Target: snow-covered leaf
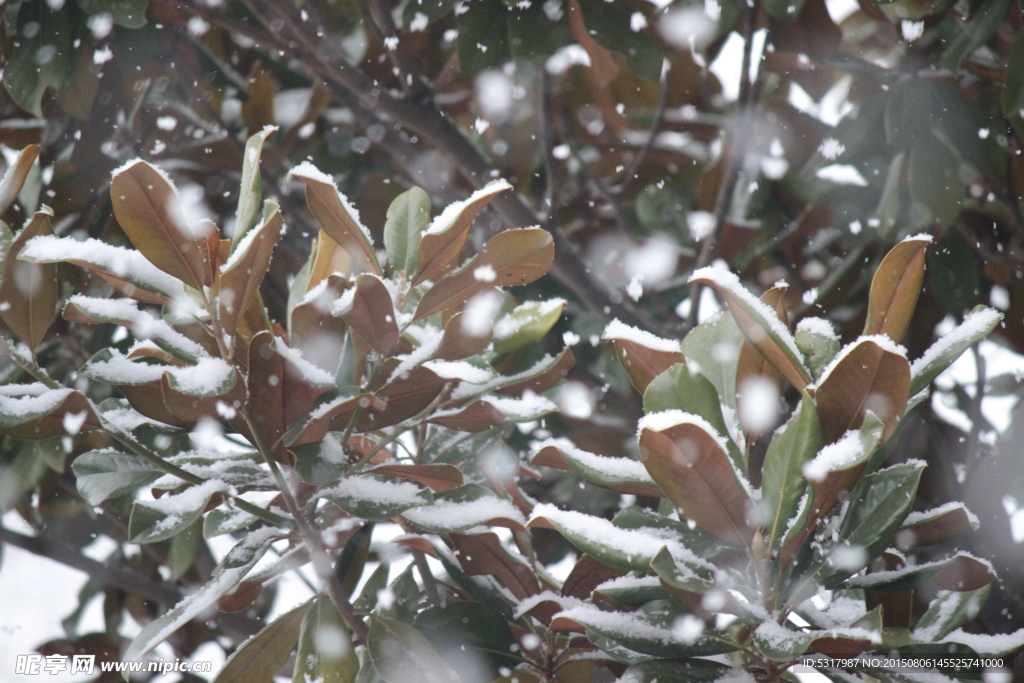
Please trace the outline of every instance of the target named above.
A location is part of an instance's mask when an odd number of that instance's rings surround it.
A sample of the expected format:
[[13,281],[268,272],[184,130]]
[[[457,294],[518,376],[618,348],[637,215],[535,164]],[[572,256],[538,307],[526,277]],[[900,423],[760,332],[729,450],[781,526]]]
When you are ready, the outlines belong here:
[[14,203],[24,185],[30,171],[39,155],[41,147],[37,144],[30,144],[19,151],[16,158],[9,166],[0,183],[0,216]]
[[63,311],[63,317],[70,321],[89,324],[108,323],[123,326],[133,331],[137,338],[150,340],[162,349],[179,359],[193,363],[209,355],[203,346],[176,330],[169,324],[145,311],[140,311],[135,301],[131,299],[106,299],[75,295],[70,297]]
[[685,361],[679,342],[658,337],[650,333],[627,325],[615,319],[604,330],[602,338],[612,340],[619,361],[635,388],[644,393],[651,381],[671,367]]
[[987,585],[972,591],[940,591],[916,624],[912,634],[915,640],[926,643],[937,641],[977,616],[988,597],[991,587]]
[[393,302],[389,291],[380,278],[374,275],[365,273],[356,277],[353,285],[346,290],[332,309],[332,314],[342,317],[352,330],[376,351],[385,355],[398,343],[400,334]]
[[910,371],[911,376],[910,395],[915,395],[926,388],[935,378],[958,358],[969,347],[985,338],[1003,320],[1003,314],[993,309],[979,305],[968,314],[956,328],[938,340],[918,359],[913,362]]
[[531,465],[574,471],[580,478],[589,483],[623,493],[644,496],[662,497],[664,493],[657,486],[641,462],[627,458],[601,456],[578,448],[566,439],[546,440],[540,444],[531,459]]
[[202,514],[214,496],[228,491],[228,486],[223,481],[210,480],[199,485],[191,486],[179,493],[170,493],[158,499],[150,501],[136,501],[133,506],[129,524],[129,537],[133,543],[151,543],[167,539],[182,531],[196,521]]
[[232,251],[243,240],[256,221],[258,211],[262,196],[262,185],[260,169],[260,164],[263,147],[267,138],[278,129],[274,126],[267,126],[249,137],[244,148],[241,181],[236,212],[236,220],[232,242]]
[[954,539],[966,532],[977,529],[979,525],[977,517],[961,502],[953,502],[922,512],[915,512],[908,515],[901,528],[897,541],[901,547],[916,547],[941,544]]
[[278,205],[268,200],[264,206],[264,222],[253,229],[234,245],[234,249],[224,264],[220,266],[219,288],[216,294],[222,331],[226,334],[233,334],[256,296],[269,266],[274,248],[283,235],[284,224]]
[[422,488],[410,482],[395,482],[380,476],[368,475],[347,477],[320,494],[353,516],[372,521],[386,521],[414,507],[428,505],[433,502],[433,497],[428,489]]
[[498,536],[493,531],[480,534],[452,534],[451,538],[460,564],[469,576],[491,575],[520,601],[542,592],[541,584],[529,565],[513,556],[503,546]]
[[565,301],[560,298],[546,301],[533,301],[522,304],[497,321],[494,327],[494,351],[502,354],[531,344],[545,336],[561,316]]
[[929,580],[943,590],[961,592],[975,591],[985,587],[998,578],[989,562],[975,557],[965,552],[958,552],[951,558],[929,562],[918,565],[910,565],[894,570],[874,572],[864,575],[856,576],[846,580],[845,585],[854,588],[866,588],[879,591],[891,591],[910,590]]
[[432,505],[411,508],[402,514],[404,518],[418,527],[437,533],[463,532],[476,526],[495,526],[521,530],[526,522],[521,512],[508,500],[497,497],[492,491],[476,484],[468,484],[452,490],[436,494]]
[[79,392],[69,389],[50,389],[41,383],[0,385],[0,431],[15,438],[36,441],[69,434],[68,425],[73,423],[78,432],[100,429],[100,423],[87,398]]

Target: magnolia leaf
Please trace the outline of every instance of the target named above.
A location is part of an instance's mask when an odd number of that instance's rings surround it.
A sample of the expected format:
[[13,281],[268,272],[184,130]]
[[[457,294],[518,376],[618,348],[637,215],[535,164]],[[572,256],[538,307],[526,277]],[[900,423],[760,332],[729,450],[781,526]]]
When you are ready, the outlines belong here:
[[478,534],[452,534],[451,539],[461,565],[469,576],[491,575],[519,600],[524,600],[531,596],[541,593],[542,587],[530,566],[515,558],[505,549],[497,535],[492,532]]
[[326,595],[318,595],[311,600],[311,605],[302,620],[298,651],[296,655],[293,683],[307,683],[314,680],[323,683],[354,683],[360,668],[360,663],[350,636],[350,631],[337,609]]
[[203,613],[223,595],[235,587],[264,554],[272,542],[281,535],[277,529],[264,528],[254,532],[236,544],[214,571],[212,580],[183,600],[163,615],[144,626],[128,647],[124,656],[133,660],[138,660],[189,621]]
[[78,491],[89,504],[95,506],[108,499],[129,493],[158,479],[163,473],[149,461],[139,456],[124,453],[110,449],[88,451],[75,459],[72,465]]
[[412,508],[433,503],[433,498],[430,491],[410,482],[398,482],[390,481],[384,477],[371,475],[358,475],[343,479],[335,485],[323,491],[321,495],[336,504],[352,516],[372,521],[386,521]]
[[366,472],[368,474],[395,477],[409,480],[427,487],[436,492],[448,491],[463,485],[464,481],[462,472],[458,468],[451,465],[437,464],[418,465],[400,464],[394,464],[376,467]]
[[37,212],[17,235],[7,253],[0,291],[0,316],[9,328],[34,352],[45,336],[56,313],[59,291],[56,264],[39,264],[17,259],[29,240],[36,237],[54,235],[51,223],[52,211],[44,207],[44,211]]
[[917,360],[911,366],[910,372],[911,378],[909,393],[913,397],[924,390],[935,378],[958,358],[966,349],[985,338],[1003,320],[1003,314],[989,307],[979,306],[970,312],[956,328],[938,340]]
[[737,324],[747,339],[776,370],[801,392],[810,382],[810,373],[804,365],[803,360],[792,335],[773,309],[756,298],[745,289],[733,273],[713,267],[707,267],[694,272],[689,281],[711,286],[723,295]]
[[776,541],[782,537],[798,507],[807,485],[803,477],[803,467],[819,450],[823,444],[820,424],[814,402],[805,394],[798,408],[783,429],[774,436],[768,447],[762,470],[762,508],[766,517],[766,528],[769,540],[769,547],[774,547]]
[[846,347],[826,370],[818,384],[815,396],[824,442],[830,445],[849,430],[859,428],[867,412],[873,412],[885,426],[882,441],[887,440],[895,430],[904,414],[910,394],[910,367],[901,347],[897,347],[885,336],[862,337]]
[[[828,549],[830,567],[824,572],[820,581],[823,586],[834,586],[863,567],[885,550],[912,506],[924,464],[918,461],[898,465],[864,476],[849,496],[849,504],[838,529],[836,543]],[[843,549],[850,548],[853,552],[836,552],[836,548]]]
[[595,588],[601,584],[624,575],[626,571],[600,562],[591,556],[584,553],[576,563],[568,576],[563,583],[560,595],[574,597],[583,600],[588,599]]
[[865,469],[867,461],[880,442],[883,428],[882,424],[869,410],[859,430],[850,430],[840,439],[824,447],[810,460],[804,463],[802,471],[813,493],[813,514],[816,519],[820,519],[834,508],[857,483]]
[[418,414],[432,403],[448,382],[426,367],[418,366],[404,373],[391,374],[392,371],[386,363],[381,376],[390,376],[385,385],[375,390],[375,394],[381,403],[380,408],[364,413],[357,425],[358,431],[370,431],[397,424]]
[[556,357],[546,356],[525,371],[511,376],[505,376],[493,381],[488,385],[494,385],[494,391],[502,395],[515,396],[523,395],[528,391],[538,395],[542,394],[552,388],[568,374],[575,364],[575,357],[570,348],[566,347]]
[[412,284],[417,284],[443,276],[457,264],[467,240],[475,218],[496,195],[513,187],[504,180],[497,180],[488,184],[465,200],[450,205],[434,219],[420,240],[417,250],[419,272]]
[[468,484],[461,487],[434,495],[434,504],[407,510],[402,516],[420,528],[437,533],[463,532],[476,526],[494,526],[522,530],[525,524],[525,519],[520,511],[509,501],[498,497],[488,489],[476,484]]
[[936,598],[931,602],[927,610],[918,621],[912,634],[914,639],[925,643],[937,641],[977,616],[988,597],[991,587],[987,585],[973,591],[940,591]]
[[439,411],[430,418],[431,423],[466,432],[483,432],[497,426],[513,423],[535,421],[547,414],[557,411],[557,404],[541,396],[526,397],[519,399],[496,396],[487,396],[476,401],[467,407],[454,412],[446,411]]
[[793,629],[772,619],[767,619],[753,631],[753,642],[759,652],[764,653],[768,658],[778,662],[790,662],[810,650],[814,650],[816,645],[827,640],[825,648],[839,656],[855,656],[861,653],[872,641],[873,634],[865,628],[836,628],[825,630],[802,631]]
[[482,353],[486,350],[492,339],[493,331],[493,325],[488,325],[482,330],[473,324],[468,330],[464,324],[463,313],[459,312],[454,314],[446,323],[440,343],[433,355],[434,358],[442,360],[458,360],[471,357]]
[[368,642],[368,653],[373,666],[386,683],[407,683],[414,680],[426,683],[460,683],[461,679],[448,665],[424,636],[413,626],[396,620],[371,615]]
[[976,530],[979,526],[978,518],[962,503],[955,502],[924,512],[911,513],[904,522],[897,537],[897,543],[902,548],[917,547],[941,544],[950,541],[971,530]]
[[250,526],[259,520],[256,516],[242,510],[234,508],[229,504],[210,511],[203,519],[203,537],[207,539],[230,533],[234,533]]
[[695,328],[681,340],[680,346],[687,359],[688,368],[705,376],[714,386],[723,405],[735,410],[736,378],[739,353],[744,337],[730,312],[726,311],[714,320],[702,323]]
[[535,466],[544,466],[556,469],[574,471],[580,478],[589,483],[623,493],[641,496],[660,497],[664,495],[641,462],[627,458],[601,456],[578,448],[566,440],[549,440],[540,444],[530,461]]
[[613,526],[622,529],[634,529],[656,534],[664,539],[676,541],[699,557],[712,557],[726,547],[720,540],[695,526],[691,529],[688,522],[675,520],[653,511],[631,505],[623,508],[612,519]]
[[365,273],[356,277],[353,285],[346,290],[332,308],[332,314],[342,317],[353,332],[357,334],[371,347],[384,356],[399,342],[400,336],[394,305],[389,291],[381,279],[374,275]]
[[10,385],[0,386],[0,431],[17,439],[37,441],[101,428],[100,420],[95,414],[88,399],[82,393],[69,389],[50,389],[40,383],[24,385]]
[[41,148],[38,144],[30,144],[20,151],[14,161],[8,168],[0,182],[0,215],[4,214],[18,196],[34,163],[38,156]]
[[136,501],[133,506],[129,524],[129,536],[132,543],[151,543],[167,539],[182,531],[199,519],[215,495],[222,498],[228,487],[223,482],[212,480],[199,485],[191,486],[178,493],[168,494],[161,498],[150,501]]
[[[737,364],[737,410],[743,424],[746,442],[751,445],[761,436],[764,430],[774,425],[778,410],[770,410],[774,405],[762,406],[766,401],[766,391],[775,386],[774,393],[781,396],[785,389],[785,379],[749,340],[745,340],[742,344]],[[785,305],[785,293],[788,285],[783,284],[768,290],[760,297],[760,301],[773,310],[783,326],[788,330],[789,320]],[[770,421],[767,426],[747,424],[745,417],[753,412],[759,417],[769,417]],[[758,405],[753,411],[745,407],[746,397],[751,390],[755,395],[749,400]]]
[[323,401],[312,409],[299,425],[290,428],[282,440],[285,446],[292,447],[322,441],[328,431],[344,431],[357,410],[384,410],[384,405],[375,395],[368,393],[363,393],[353,396],[336,396]]
[[505,316],[498,320],[494,327],[494,352],[505,353],[532,344],[546,335],[559,319],[566,302],[560,298],[539,302],[527,302],[518,306]]
[[416,616],[415,626],[444,657],[455,670],[461,672],[479,672],[485,676],[477,680],[492,681],[503,667],[507,670],[519,664],[523,660],[518,654],[518,643],[508,622],[501,612],[484,603],[465,600],[427,608]]
[[236,210],[236,221],[232,238],[232,251],[237,247],[255,223],[262,196],[262,184],[260,172],[260,163],[263,147],[267,138],[279,129],[275,126],[265,126],[262,130],[250,136],[246,143],[243,155],[242,175],[238,202]]
[[685,562],[673,557],[667,548],[662,548],[650,563],[650,568],[655,572],[662,582],[672,588],[699,595],[707,592],[715,588],[714,573],[705,566],[695,562]]
[[874,572],[849,578],[842,585],[853,588],[866,588],[879,591],[900,591],[913,589],[928,580],[945,591],[964,592],[976,591],[987,586],[998,578],[990,563],[986,560],[977,558],[965,552],[958,552],[951,558],[915,565],[910,565],[896,570]]
[[703,656],[734,651],[738,647],[728,640],[711,634],[701,635],[694,639],[685,638],[674,627],[676,620],[682,618],[685,613],[681,607],[672,600],[651,601],[635,612],[607,612],[586,604],[571,608],[556,615],[551,625],[551,630],[576,630],[575,625],[581,626],[628,649],[657,657],[680,657]]
[[628,326],[615,319],[606,328],[601,338],[613,340],[616,354],[620,363],[636,389],[641,392],[645,392],[649,384],[658,376],[670,368],[685,361],[679,342],[657,337],[653,334]]
[[313,601],[309,601],[280,616],[238,647],[227,660],[212,683],[273,683],[275,676],[295,649],[299,640],[300,630],[304,618],[312,607]]
[[37,118],[42,119],[41,101],[45,90],[51,86],[58,90],[65,87],[73,75],[78,53],[73,46],[75,31],[71,23],[72,11],[70,7],[32,2],[20,7],[17,13],[17,25],[11,35],[16,36],[11,53],[7,56],[3,76],[3,82],[11,98],[17,105]]
[[329,314],[333,303],[349,284],[344,276],[334,273],[290,306],[289,321],[289,342],[292,347],[301,351],[305,359],[332,374],[336,374],[342,359],[343,346],[335,342],[343,337],[346,327],[344,321]]
[[233,250],[227,260],[220,268],[219,285],[217,296],[220,323],[223,334],[232,335],[237,329],[240,320],[257,294],[269,266],[273,251],[284,232],[284,223],[277,204],[267,201],[264,207],[264,222],[235,244]]
[[705,659],[693,658],[695,659],[666,660],[648,660],[634,664],[627,669],[622,679],[631,683],[713,683],[728,675],[733,669],[727,665]]
[[[333,178],[317,169],[310,163],[306,161],[290,171],[288,176],[298,178],[305,183],[307,203],[311,212],[325,232],[353,258],[358,260],[361,265],[360,270],[379,274],[381,271],[368,230],[360,222],[358,212],[338,190]],[[315,286],[319,281],[311,281],[311,285]]]
[[393,200],[387,211],[384,233],[384,240],[389,262],[394,269],[403,272],[410,278],[417,272],[419,264],[418,250],[422,235],[427,230],[430,220],[430,212],[431,204],[429,196],[420,187],[413,187]]
[[699,526],[729,543],[747,546],[754,532],[750,520],[752,503],[738,472],[728,456],[725,440],[703,418],[678,411],[650,414],[640,422],[639,450],[641,459],[650,474],[676,506]]
[[156,267],[138,251],[115,246],[90,238],[83,241],[53,236],[43,236],[31,239],[20,254],[19,259],[36,263],[52,263],[65,262],[74,264],[91,272],[122,294],[144,303],[160,305],[169,305],[176,301],[189,301],[188,296],[181,281]]
[[419,320],[457,305],[492,287],[523,285],[534,281],[546,273],[554,258],[554,244],[550,233],[538,228],[506,230],[490,239],[480,252],[466,265],[456,272],[445,277],[428,290],[419,303],[413,320]]
[[919,235],[904,240],[895,246],[882,261],[875,273],[870,290],[867,317],[863,335],[887,334],[896,344],[902,340],[910,323],[923,282],[925,267],[925,249],[933,241],[930,235]]
[[839,339],[831,324],[822,318],[804,318],[797,324],[795,338],[798,348],[803,354],[808,366],[816,380],[820,378],[822,372],[835,357],[840,348]]
[[142,160],[135,160],[115,171],[112,178],[110,192],[117,221],[136,247],[146,258],[163,271],[198,289],[213,283],[194,234],[185,217],[175,188],[162,171]]

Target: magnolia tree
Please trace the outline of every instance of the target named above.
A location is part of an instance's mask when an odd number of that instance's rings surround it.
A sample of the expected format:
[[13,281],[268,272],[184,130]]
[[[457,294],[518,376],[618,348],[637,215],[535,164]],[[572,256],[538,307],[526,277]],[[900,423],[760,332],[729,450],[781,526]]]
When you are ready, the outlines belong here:
[[[390,204],[380,251],[331,177],[306,162],[291,170],[319,226],[309,259],[290,283],[286,320],[273,321],[260,290],[285,224],[278,204],[262,197],[259,164],[270,127],[248,139],[236,215],[229,231],[207,220],[189,223],[171,180],[157,167],[136,159],[113,172],[110,185],[112,211],[134,248],[55,235],[46,207],[6,240],[0,295],[4,351],[28,379],[0,389],[0,428],[34,460],[59,469],[70,459],[78,494],[91,511],[121,525],[121,542],[141,546],[139,567],[188,586],[188,597],[163,593],[165,606],[123,605],[143,626],[130,642],[118,635],[120,603],[111,603],[109,632],[49,643],[50,652],[94,652],[109,659],[139,660],[170,637],[187,654],[213,636],[195,630],[215,619],[253,638],[236,638],[216,681],[271,681],[284,669],[298,682],[519,682],[781,680],[805,654],[1006,655],[1024,645],[1024,632],[998,636],[967,633],[960,628],[977,612],[996,576],[988,562],[961,551],[941,561],[915,563],[916,549],[946,542],[978,525],[962,503],[912,513],[923,463],[899,458],[899,433],[941,371],[1000,324],[1000,313],[980,306],[912,364],[901,346],[923,281],[927,235],[905,239],[884,258],[872,282],[865,332],[843,347],[828,321],[806,317],[791,331],[780,283],[757,300],[726,269],[698,269],[690,282],[716,289],[730,309],[675,342],[615,321],[605,331],[646,412],[637,429],[639,460],[590,454],[564,439],[542,440],[538,420],[557,409],[550,396],[575,363],[569,348],[549,356],[540,342],[562,314],[562,300],[517,302],[505,289],[542,277],[555,256],[551,235],[537,228],[500,231],[465,260],[473,219],[509,184],[497,180],[431,218],[431,200],[414,186]],[[123,327],[124,339],[94,355],[62,385],[37,362],[59,306],[65,322]],[[572,471],[583,481],[633,498],[610,520],[536,501],[519,487],[546,467]],[[278,578],[308,565],[314,570],[313,598],[267,623],[231,621],[230,614],[264,616]],[[565,578],[546,565],[534,548],[542,529],[557,531],[580,552]],[[0,209],[16,195],[38,150],[27,148],[0,185]],[[373,550],[375,523],[399,524],[398,554]],[[916,681],[906,671],[853,668],[828,675]],[[81,294],[61,287],[60,262],[92,274]],[[205,539],[229,537],[233,546],[215,567],[209,566]],[[923,615],[910,609],[914,590],[938,591]],[[981,664],[942,670],[942,676],[976,678]]]

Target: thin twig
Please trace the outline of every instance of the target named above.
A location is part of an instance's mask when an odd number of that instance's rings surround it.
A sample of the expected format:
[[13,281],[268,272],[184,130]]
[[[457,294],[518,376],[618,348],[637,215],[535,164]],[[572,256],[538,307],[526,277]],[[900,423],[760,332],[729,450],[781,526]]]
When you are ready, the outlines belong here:
[[623,177],[621,184],[613,192],[620,197],[625,195],[631,185],[637,178],[642,165],[652,148],[664,122],[669,93],[669,86],[667,78],[668,68],[661,74],[659,99],[650,128],[649,134],[647,139]]

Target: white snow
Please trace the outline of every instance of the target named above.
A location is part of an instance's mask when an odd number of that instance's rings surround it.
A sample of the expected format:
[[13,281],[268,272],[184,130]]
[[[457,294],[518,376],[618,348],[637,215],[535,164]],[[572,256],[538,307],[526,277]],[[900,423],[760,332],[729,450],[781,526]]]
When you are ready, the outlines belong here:
[[212,395],[226,382],[233,371],[231,365],[219,358],[200,358],[195,366],[179,367],[169,367],[165,370],[174,380],[178,388],[184,392],[194,395]]
[[908,514],[902,525],[904,528],[916,525],[933,519],[958,509],[962,509],[966,515],[972,528],[977,529],[979,526],[979,521],[976,515],[972,512],[961,502],[953,501],[926,511],[918,511]]
[[33,383],[26,385],[11,385],[0,388],[0,415],[12,417],[23,417],[35,414],[45,415],[51,412],[74,391],[70,389],[49,389],[41,383]]
[[155,500],[136,503],[166,516],[152,527],[155,532],[161,532],[172,528],[179,524],[184,516],[202,508],[213,494],[219,492],[228,492],[229,488],[225,482],[214,479],[186,489],[182,492],[177,494],[169,494]]
[[373,241],[369,231],[360,221],[359,212],[351,205],[346,196],[339,191],[333,177],[319,170],[307,159],[289,171],[288,176],[311,180],[315,182],[325,183],[334,189],[344,210],[361,231],[367,243],[372,246]]
[[275,338],[275,349],[278,353],[289,361],[302,373],[303,377],[315,385],[324,386],[334,385],[334,377],[328,372],[320,368],[304,358],[302,355],[301,350],[290,347],[280,338]]
[[713,437],[724,452],[728,452],[727,442],[721,434],[702,417],[675,409],[647,414],[638,423],[637,433],[638,437],[644,429],[650,429],[657,432],[661,432],[674,426],[686,424],[694,425]]
[[662,584],[659,576],[655,575],[637,576],[628,574],[623,576],[608,580],[595,587],[594,591],[638,588],[649,587],[658,587]]
[[559,298],[538,302],[528,302],[519,306],[508,315],[501,318],[494,326],[494,338],[500,340],[511,338],[515,334],[525,325],[545,316],[565,306],[566,300]]
[[829,321],[818,317],[809,317],[803,319],[797,324],[796,329],[799,333],[801,331],[830,339],[838,340],[840,338]]
[[526,391],[521,398],[490,396],[484,399],[506,416],[515,421],[521,421],[532,420],[546,413],[557,411],[559,406],[545,397]]
[[433,220],[424,234],[441,234],[453,227],[461,214],[469,205],[481,199],[495,195],[506,190],[512,189],[512,185],[502,179],[495,181],[476,191],[467,199],[450,204]]
[[985,308],[966,315],[962,323],[949,333],[943,336],[927,349],[925,353],[911,364],[911,377],[917,377],[932,364],[961,345],[968,346],[971,342],[988,334],[1002,320],[1003,316],[999,311],[989,308]]
[[462,502],[446,501],[438,501],[431,505],[413,508],[404,512],[402,516],[415,524],[441,532],[449,532],[480,525],[497,518],[506,518],[525,526],[525,520],[521,512],[507,500],[489,496],[475,500]]
[[369,476],[353,476],[342,480],[332,487],[321,492],[324,497],[336,496],[343,499],[393,505],[422,505],[424,490],[415,484],[405,481],[385,481]]
[[696,271],[689,277],[689,282],[699,279],[707,279],[738,298],[759,319],[759,324],[768,326],[770,332],[783,343],[794,358],[800,360],[802,356],[790,331],[769,306],[756,297],[740,283],[739,278],[732,272],[717,266],[707,266]]
[[[442,379],[459,380],[473,384],[483,384],[494,377],[494,372],[487,368],[482,368],[465,361],[454,361],[432,360],[423,363],[424,367],[430,370]],[[397,375],[398,367],[395,372]]]
[[661,338],[649,332],[630,326],[615,318],[604,330],[602,338],[607,339],[619,339],[632,342],[653,350],[669,352],[682,352],[678,341]]
[[959,643],[969,647],[979,654],[999,654],[1008,653],[1024,646],[1024,628],[1013,633],[993,635],[968,633],[960,629],[956,629],[939,642],[950,643]]
[[67,302],[76,306],[85,314],[101,320],[129,325],[137,337],[163,343],[172,348],[179,350],[192,358],[202,358],[209,355],[202,346],[175,330],[164,321],[138,309],[138,303],[131,299],[104,299],[74,295]]
[[562,452],[565,458],[576,462],[585,468],[599,472],[606,476],[630,480],[647,482],[654,486],[654,482],[641,462],[627,458],[602,456],[580,449],[566,438],[544,440],[537,446],[536,453],[547,447],[553,447]]
[[594,628],[604,635],[612,637],[619,636],[648,639],[667,644],[687,644],[670,628],[662,628],[642,618],[641,614],[612,611],[605,611],[593,605],[583,604],[560,612],[554,616],[574,620]]
[[854,465],[864,454],[864,448],[858,430],[850,429],[839,440],[822,448],[813,460],[806,462],[803,466],[803,473],[806,478],[813,482],[823,481],[829,473],[845,469]]
[[50,235],[40,235],[29,240],[18,256],[23,259],[43,263],[67,261],[79,261],[111,274],[139,287],[157,292],[172,300],[180,300],[186,297],[183,283],[176,278],[161,271],[136,250],[114,246],[90,237],[82,241]]
[[434,355],[438,350],[443,339],[443,332],[435,330],[432,334],[420,343],[420,346],[407,355],[398,356],[400,362],[391,374],[388,380],[389,382],[402,376]]
[[116,349],[110,349],[111,357],[106,361],[90,363],[87,368],[89,376],[99,381],[111,384],[142,385],[160,380],[164,372],[172,366],[164,365],[159,365],[142,362],[136,362],[123,355]]

